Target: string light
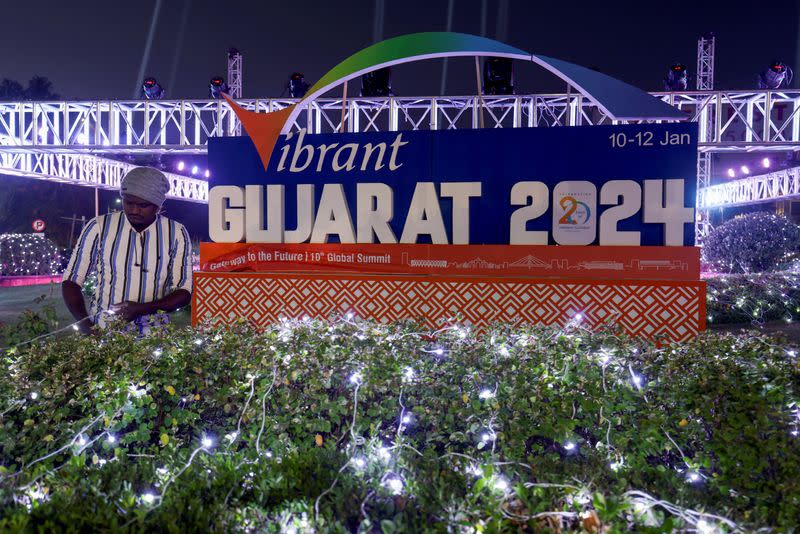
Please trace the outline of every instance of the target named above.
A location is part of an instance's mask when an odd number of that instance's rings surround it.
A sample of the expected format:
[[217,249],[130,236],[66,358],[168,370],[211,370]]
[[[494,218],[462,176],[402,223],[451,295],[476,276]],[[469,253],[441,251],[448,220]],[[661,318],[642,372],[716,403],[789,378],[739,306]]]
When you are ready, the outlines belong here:
[[355,385],[359,385],[362,383],[363,377],[360,372],[355,372],[349,377],[349,381],[350,383]]
[[391,474],[386,476],[384,481],[384,485],[395,495],[401,494],[404,488],[404,484],[402,480],[397,475]]
[[214,442],[213,440],[210,436],[204,435],[202,438],[201,443],[203,448],[205,449],[209,449],[214,446]]
[[479,398],[483,400],[486,400],[494,397],[495,395],[493,391],[488,389],[483,389],[479,394]]
[[492,484],[495,490],[500,492],[504,492],[508,491],[510,487],[508,479],[503,476],[495,476],[492,480]]

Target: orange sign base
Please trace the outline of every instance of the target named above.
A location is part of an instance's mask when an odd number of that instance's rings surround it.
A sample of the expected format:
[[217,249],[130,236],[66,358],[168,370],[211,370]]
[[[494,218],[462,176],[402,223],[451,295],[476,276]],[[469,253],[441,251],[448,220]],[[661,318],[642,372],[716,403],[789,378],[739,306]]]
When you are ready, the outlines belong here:
[[593,327],[609,322],[619,325],[630,335],[649,338],[659,335],[670,341],[684,341],[697,335],[706,325],[705,282],[691,280],[631,280],[470,276],[336,273],[196,272],[194,278],[193,322],[219,324],[245,319],[259,326],[265,326],[283,317],[298,318],[304,316],[327,319],[334,315],[354,312],[358,317],[390,322],[405,319],[419,319],[432,328],[458,316],[463,322],[479,329],[493,322],[522,323],[563,326],[581,313],[583,324]]

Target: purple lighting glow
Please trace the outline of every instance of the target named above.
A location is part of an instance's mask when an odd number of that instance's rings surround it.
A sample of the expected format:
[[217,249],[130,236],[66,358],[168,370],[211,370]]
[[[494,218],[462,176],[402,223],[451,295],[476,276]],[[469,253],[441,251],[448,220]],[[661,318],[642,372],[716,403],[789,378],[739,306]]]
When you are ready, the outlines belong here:
[[733,168],[729,168],[727,171],[727,173],[730,178],[734,178],[735,176],[735,171]]
[[177,165],[177,169],[180,171],[184,170],[185,166],[185,164],[183,161],[179,161]]
[[196,165],[192,167],[191,172],[192,175],[196,175],[199,169]]
[[748,175],[750,174],[750,170],[748,166],[744,165],[740,167],[740,169],[743,174]]
[[762,161],[762,166],[765,168],[770,168],[771,164],[770,159],[765,157]]

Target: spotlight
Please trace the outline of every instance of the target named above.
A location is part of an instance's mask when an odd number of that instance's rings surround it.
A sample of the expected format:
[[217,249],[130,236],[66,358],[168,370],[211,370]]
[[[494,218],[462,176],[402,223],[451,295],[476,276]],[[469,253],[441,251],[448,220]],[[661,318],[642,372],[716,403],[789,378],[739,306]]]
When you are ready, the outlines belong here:
[[733,168],[729,168],[727,171],[727,173],[730,178],[734,178],[736,174],[734,169]]
[[507,58],[489,57],[484,61],[483,74],[483,90],[484,94],[495,95],[509,95],[515,93],[514,82],[514,73],[512,60]]
[[303,73],[295,72],[290,75],[288,83],[289,94],[291,98],[300,98],[304,97],[309,87],[309,86],[305,81]]
[[742,165],[740,169],[743,174],[748,175],[750,174],[750,170],[748,166],[744,165]]
[[770,63],[768,67],[758,75],[758,89],[774,89],[785,88],[789,86],[793,77],[793,70],[779,60],[775,60]]
[[149,100],[153,99],[155,100],[164,98],[165,93],[164,89],[160,85],[154,77],[147,77],[143,82],[142,86],[145,97]]
[[229,88],[223,77],[219,76],[215,76],[211,78],[209,85],[209,91],[211,99],[217,99],[221,98],[221,93],[227,93]]
[[204,174],[205,178],[210,178],[210,170],[206,170]]
[[666,91],[684,91],[687,89],[688,81],[688,72],[686,68],[683,64],[678,63],[671,66],[664,80],[664,87]]
[[177,169],[180,171],[183,171],[185,167],[185,163],[183,161],[179,161],[177,165]]
[[770,168],[771,164],[770,159],[765,157],[762,161],[762,166],[765,168]]
[[388,66],[364,74],[361,79],[362,84],[360,96],[365,97],[379,97],[394,96],[391,85],[391,70]]
[[196,175],[199,169],[196,165],[192,167],[191,172],[192,175]]

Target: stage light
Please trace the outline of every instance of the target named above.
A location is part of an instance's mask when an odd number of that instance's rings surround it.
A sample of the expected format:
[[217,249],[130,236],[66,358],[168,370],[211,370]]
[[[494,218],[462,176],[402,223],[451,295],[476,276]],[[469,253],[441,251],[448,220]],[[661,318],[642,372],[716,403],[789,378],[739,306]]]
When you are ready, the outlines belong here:
[[288,83],[289,94],[291,98],[300,98],[304,97],[309,87],[309,86],[305,81],[303,73],[295,72],[290,75]]
[[762,161],[762,166],[765,168],[770,168],[771,164],[770,159],[765,157]]
[[146,99],[153,100],[161,99],[164,97],[165,91],[160,85],[154,77],[147,77],[143,82],[142,88]]
[[509,95],[515,93],[514,82],[514,73],[512,60],[508,58],[489,57],[484,61],[483,76],[483,90],[484,94],[495,95]]
[[180,171],[183,171],[185,167],[185,163],[183,161],[179,161],[177,165],[177,169]]
[[360,96],[365,97],[379,97],[394,96],[391,85],[391,70],[389,66],[366,73],[362,75],[361,80],[362,84],[361,89]]
[[196,165],[192,167],[191,172],[192,175],[196,175],[199,169]]
[[684,91],[687,89],[688,81],[688,72],[686,68],[683,64],[678,63],[671,66],[664,80],[664,87],[666,91]]
[[219,76],[215,76],[210,79],[209,85],[209,91],[211,99],[218,99],[222,97],[221,93],[227,93],[229,88],[223,77]]
[[742,165],[740,169],[743,174],[748,175],[750,174],[750,170],[748,166],[744,165]]
[[736,174],[734,169],[733,168],[729,168],[727,171],[727,173],[730,178],[734,178]]
[[204,174],[205,178],[210,178],[210,170],[206,170]]
[[770,63],[768,67],[758,75],[758,89],[774,89],[785,88],[789,86],[793,77],[793,70],[779,60],[775,60]]

